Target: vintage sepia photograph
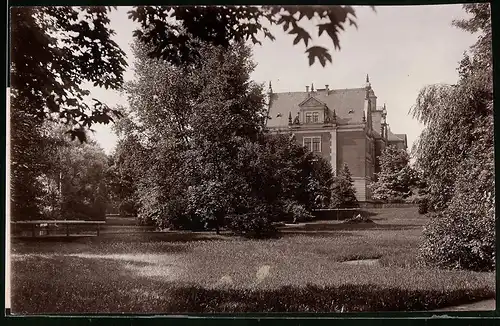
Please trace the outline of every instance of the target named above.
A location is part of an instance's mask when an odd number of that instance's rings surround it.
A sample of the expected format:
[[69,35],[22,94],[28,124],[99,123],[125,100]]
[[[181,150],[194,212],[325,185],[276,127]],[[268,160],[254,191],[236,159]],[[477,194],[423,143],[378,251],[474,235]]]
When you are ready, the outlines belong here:
[[413,312],[495,311],[496,264],[492,30],[490,3],[445,4],[440,5],[374,6],[323,5],[297,6],[41,6],[9,8],[9,58],[10,86],[7,90],[6,239],[6,313],[11,316],[112,314],[315,313]]

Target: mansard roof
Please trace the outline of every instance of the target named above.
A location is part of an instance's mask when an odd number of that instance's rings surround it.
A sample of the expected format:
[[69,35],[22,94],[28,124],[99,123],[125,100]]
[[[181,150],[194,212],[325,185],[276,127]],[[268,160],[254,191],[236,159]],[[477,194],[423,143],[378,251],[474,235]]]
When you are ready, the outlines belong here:
[[[330,111],[335,110],[338,124],[355,124],[362,123],[364,104],[366,93],[365,88],[352,88],[352,89],[322,90],[318,90],[310,93],[310,97],[320,102],[325,104]],[[308,92],[284,92],[282,93],[273,93],[271,96],[271,104],[269,110],[269,114],[270,118],[267,123],[267,127],[284,127],[288,126],[288,118],[290,113],[294,118],[300,110],[300,106],[305,104],[309,98]]]

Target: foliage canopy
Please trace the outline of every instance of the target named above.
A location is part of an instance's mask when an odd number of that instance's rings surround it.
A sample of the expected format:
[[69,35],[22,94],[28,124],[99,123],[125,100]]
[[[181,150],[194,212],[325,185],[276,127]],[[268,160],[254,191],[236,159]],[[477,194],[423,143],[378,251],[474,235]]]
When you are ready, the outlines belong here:
[[90,95],[89,91],[83,88],[85,83],[90,83],[95,86],[119,90],[123,83],[123,73],[127,65],[124,53],[110,37],[115,33],[109,27],[110,21],[107,15],[110,8],[102,7],[13,7],[10,14],[11,20],[11,72],[10,76],[12,104],[23,106],[23,110],[41,119],[53,119],[66,123],[72,127],[68,132],[74,137],[85,140],[84,129],[95,123],[108,123],[113,121],[112,114],[116,112],[97,99],[93,99],[93,105],[89,106],[83,97]]
[[433,85],[422,90],[412,113],[427,126],[414,149],[418,165],[424,172],[425,180],[429,186],[429,199],[433,209],[437,211],[425,231],[421,254],[427,262],[445,267],[481,270],[493,269],[495,265],[495,219],[494,204],[495,200],[494,177],[493,103],[491,29],[490,8],[488,3],[464,4],[464,9],[471,15],[471,19],[455,21],[455,25],[469,32],[481,32],[478,40],[471,48],[471,54],[465,54],[458,68],[460,77],[457,85]]

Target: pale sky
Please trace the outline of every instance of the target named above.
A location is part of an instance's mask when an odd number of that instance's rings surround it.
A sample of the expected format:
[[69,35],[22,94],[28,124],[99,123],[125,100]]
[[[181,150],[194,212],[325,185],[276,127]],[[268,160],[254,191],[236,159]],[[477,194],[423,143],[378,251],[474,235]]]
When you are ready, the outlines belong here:
[[[414,103],[420,89],[426,85],[438,83],[455,83],[459,77],[456,68],[464,53],[478,38],[451,25],[452,20],[468,17],[460,5],[434,5],[432,6],[378,6],[375,13],[370,7],[355,7],[357,16],[358,28],[350,27],[340,34],[341,51],[334,51],[332,41],[325,36],[313,38],[314,45],[322,45],[331,48],[333,63],[323,68],[319,63],[309,66],[303,42],[293,46],[294,37],[284,33],[281,27],[275,27],[270,30],[276,38],[274,42],[261,38],[262,46],[257,45],[253,47],[254,61],[258,64],[251,78],[257,82],[267,85],[271,80],[274,92],[305,91],[305,86],[314,83],[315,88],[324,88],[327,83],[331,89],[363,87],[365,82],[366,74],[369,74],[372,87],[377,97],[377,106],[386,103],[388,114],[387,120],[394,133],[407,133],[409,149],[423,128],[407,112]],[[133,77],[133,57],[129,46],[133,39],[132,32],[138,25],[128,18],[127,12],[131,7],[120,7],[110,14],[111,26],[116,32],[114,39],[126,53],[129,66],[124,78],[130,81]],[[96,125],[94,137],[108,154],[115,148],[117,138],[113,133],[110,126]],[[127,105],[125,96],[105,89],[91,88],[92,95],[111,106],[118,104]],[[301,22],[303,27],[311,33],[314,22],[309,22],[304,18]]]

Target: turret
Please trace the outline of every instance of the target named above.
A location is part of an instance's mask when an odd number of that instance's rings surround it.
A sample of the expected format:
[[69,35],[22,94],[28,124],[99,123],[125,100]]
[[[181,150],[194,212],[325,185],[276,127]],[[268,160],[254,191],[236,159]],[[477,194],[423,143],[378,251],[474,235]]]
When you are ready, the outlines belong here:
[[371,82],[370,84],[368,73],[366,77],[365,92],[365,97],[363,115],[363,123],[366,123],[368,128],[372,128],[371,114],[372,110],[372,93]]
[[267,96],[268,94],[268,100],[267,117],[265,118],[266,122],[266,126],[267,124],[267,122],[270,117],[269,118],[269,113],[272,105],[273,95],[272,97],[273,93],[271,81],[269,81],[269,86]]
[[387,139],[387,128],[386,117],[387,115],[386,104],[384,103],[381,116],[381,136],[383,139]]

